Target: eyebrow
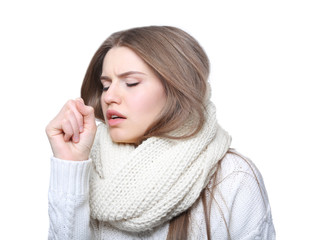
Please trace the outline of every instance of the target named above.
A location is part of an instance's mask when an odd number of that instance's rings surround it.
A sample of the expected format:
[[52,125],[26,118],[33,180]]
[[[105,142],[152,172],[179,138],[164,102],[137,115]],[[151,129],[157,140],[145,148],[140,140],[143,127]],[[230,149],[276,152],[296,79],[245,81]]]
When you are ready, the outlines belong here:
[[[142,75],[146,75],[145,73],[137,71],[130,71],[122,73],[118,75],[116,75],[120,78],[121,78],[131,75],[138,74]],[[103,80],[112,80],[107,76],[101,76],[100,79]]]

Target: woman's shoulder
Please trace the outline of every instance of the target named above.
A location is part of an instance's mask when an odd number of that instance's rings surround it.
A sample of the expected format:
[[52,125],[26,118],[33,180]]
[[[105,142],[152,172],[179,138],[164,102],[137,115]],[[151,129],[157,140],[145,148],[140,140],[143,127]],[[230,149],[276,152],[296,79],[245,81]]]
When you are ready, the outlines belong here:
[[234,149],[230,149],[226,154],[219,164],[220,164],[219,172],[217,174],[222,177],[233,175],[246,174],[252,176],[250,177],[262,178],[261,174],[257,167],[256,166],[249,158],[243,155]]
[[214,187],[218,190],[214,192],[221,194],[222,198],[226,198],[230,202],[234,202],[238,200],[236,199],[242,198],[246,199],[248,196],[254,200],[262,201],[266,203],[268,202],[267,194],[262,176],[260,172],[252,160],[251,160],[235,150],[236,149],[230,149],[228,152],[220,162],[216,175],[208,187],[208,189]]
[[261,236],[260,239],[274,239],[275,234],[270,209],[268,198],[263,180],[260,172],[252,161],[235,150],[231,148],[219,163],[216,173],[207,187],[204,192],[206,200],[197,202],[192,210],[192,217],[197,230],[203,225],[204,211],[203,204],[205,204],[210,217],[210,222],[212,237],[218,239],[224,239],[225,236],[230,235],[232,239],[241,239],[247,237]]

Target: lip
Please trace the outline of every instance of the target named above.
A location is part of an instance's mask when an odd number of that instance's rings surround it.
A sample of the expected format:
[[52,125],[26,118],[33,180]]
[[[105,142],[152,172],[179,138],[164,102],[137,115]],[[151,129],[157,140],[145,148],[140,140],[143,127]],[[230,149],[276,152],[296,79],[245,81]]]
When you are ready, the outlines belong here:
[[[126,119],[126,117],[117,111],[113,110],[107,110],[106,115],[108,123],[110,126],[114,126],[117,125],[122,122]],[[113,118],[111,118],[114,114],[115,115],[119,117],[121,118],[111,119]]]

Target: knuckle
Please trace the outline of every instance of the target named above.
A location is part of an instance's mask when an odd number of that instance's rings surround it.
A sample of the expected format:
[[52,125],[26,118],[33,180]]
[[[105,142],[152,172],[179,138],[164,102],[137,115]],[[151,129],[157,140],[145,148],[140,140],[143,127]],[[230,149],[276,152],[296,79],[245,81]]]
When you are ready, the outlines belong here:
[[70,118],[73,114],[73,110],[70,108],[68,108],[65,112],[65,116],[66,118]]
[[67,109],[71,109],[74,108],[75,104],[75,101],[71,99],[67,101],[66,105]]
[[74,104],[75,101],[73,99],[69,99],[67,102],[68,105],[70,105]]
[[94,108],[91,106],[87,106],[88,111],[93,114],[94,112]]
[[45,129],[45,133],[49,136],[52,134],[55,129],[57,129],[57,123],[55,119],[51,120],[46,126]]
[[61,124],[62,122],[62,126],[68,126],[66,125],[70,124],[70,122],[68,118],[64,118],[63,120],[62,118]]
[[50,132],[50,124],[48,124],[45,128],[45,132],[48,136]]
[[[67,119],[69,118],[71,114],[70,115],[71,111],[72,110],[68,109],[65,111],[64,118]],[[64,122],[64,119],[63,120]]]

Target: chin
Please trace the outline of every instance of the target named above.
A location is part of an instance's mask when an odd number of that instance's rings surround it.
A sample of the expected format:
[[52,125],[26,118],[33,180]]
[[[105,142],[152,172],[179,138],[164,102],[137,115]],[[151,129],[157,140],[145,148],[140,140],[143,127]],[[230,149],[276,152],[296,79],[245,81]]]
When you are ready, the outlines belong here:
[[137,144],[138,139],[137,141],[137,139],[122,137],[123,136],[115,136],[114,134],[110,134],[111,138],[114,143],[118,143],[131,144]]

